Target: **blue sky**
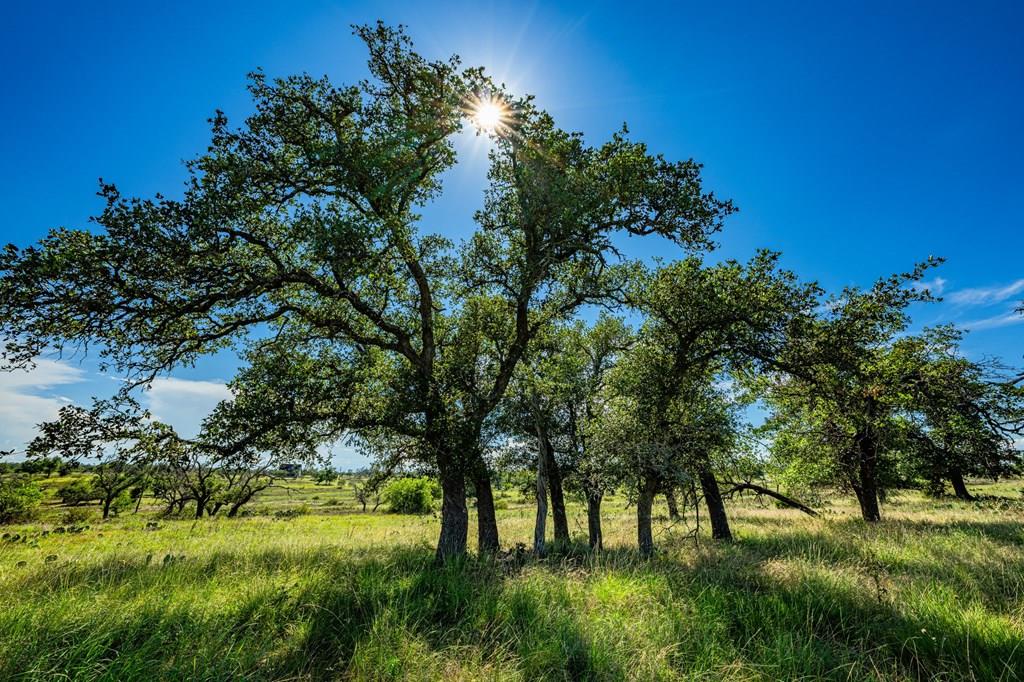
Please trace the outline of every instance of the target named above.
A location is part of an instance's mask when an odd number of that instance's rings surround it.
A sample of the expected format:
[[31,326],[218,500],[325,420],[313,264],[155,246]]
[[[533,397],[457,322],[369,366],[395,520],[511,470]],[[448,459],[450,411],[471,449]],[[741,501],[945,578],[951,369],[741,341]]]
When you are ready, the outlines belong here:
[[[829,288],[869,282],[933,254],[949,259],[932,277],[947,301],[915,310],[919,325],[950,321],[970,328],[966,351],[1020,365],[1024,348],[1024,318],[1008,314],[1024,294],[1024,47],[1018,34],[1024,19],[1023,3],[639,3],[249,2],[180,2],[145,8],[142,3],[8,3],[0,12],[0,60],[5,75],[0,97],[0,188],[2,239],[26,246],[54,226],[83,227],[99,209],[96,178],[116,182],[127,195],[176,194],[185,175],[180,162],[206,148],[209,115],[218,107],[238,122],[250,111],[244,74],[262,66],[271,77],[305,71],[344,83],[365,77],[365,56],[348,25],[377,20],[405,24],[421,52],[436,58],[459,52],[467,64],[482,64],[517,92],[529,92],[567,128],[579,130],[597,144],[624,122],[656,152],[704,162],[707,185],[741,207],[722,232],[720,256],[746,258],[759,246],[782,250],[785,265]],[[92,360],[47,360],[33,376],[0,375],[0,448],[17,447],[62,403],[111,393],[114,379],[99,375]],[[236,366],[231,357],[217,356],[160,381],[146,399],[154,412],[188,432],[218,398]],[[484,182],[485,150],[470,136],[459,139],[460,165],[449,174],[444,199],[426,212],[425,229],[459,237],[468,233]],[[650,255],[659,247],[635,243],[635,254]],[[336,461],[346,467],[358,461],[346,451]]]

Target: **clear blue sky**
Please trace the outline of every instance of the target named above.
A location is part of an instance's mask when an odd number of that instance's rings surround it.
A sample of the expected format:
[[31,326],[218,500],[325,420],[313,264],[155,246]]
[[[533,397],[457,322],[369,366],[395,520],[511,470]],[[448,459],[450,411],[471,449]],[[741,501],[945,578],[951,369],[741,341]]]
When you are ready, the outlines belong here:
[[[273,76],[305,71],[344,83],[365,76],[365,58],[348,25],[377,20],[405,24],[420,50],[433,58],[459,52],[468,64],[483,64],[517,91],[532,93],[562,124],[598,143],[626,121],[635,136],[671,158],[692,157],[704,163],[707,185],[741,207],[721,236],[721,256],[747,258],[757,246],[783,250],[785,265],[831,288],[868,283],[880,275],[906,268],[930,254],[949,258],[936,275],[947,302],[916,311],[920,325],[950,320],[972,328],[966,347],[974,355],[995,355],[1018,365],[1024,352],[1024,326],[1007,313],[1024,295],[1024,76],[1024,3],[533,3],[247,2],[201,3],[6,3],[0,14],[0,59],[5,77],[0,95],[0,193],[3,240],[26,246],[55,226],[81,227],[102,206],[95,193],[100,175],[130,194],[177,193],[184,175],[180,162],[205,149],[208,117],[218,107],[238,122],[250,109],[244,74],[259,66]],[[0,378],[0,448],[19,446],[30,420],[64,401],[112,392],[88,361],[49,365],[35,378]],[[188,429],[234,371],[230,358],[217,357],[177,373],[150,398],[154,411]],[[484,156],[469,139],[459,141],[462,161],[448,180],[446,199],[428,213],[426,229],[464,236],[483,187]]]

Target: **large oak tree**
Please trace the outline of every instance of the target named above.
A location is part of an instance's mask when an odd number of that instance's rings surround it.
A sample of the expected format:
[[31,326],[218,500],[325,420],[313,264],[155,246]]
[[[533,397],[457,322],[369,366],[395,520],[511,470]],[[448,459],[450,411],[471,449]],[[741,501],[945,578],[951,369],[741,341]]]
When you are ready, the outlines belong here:
[[440,195],[442,176],[456,161],[451,139],[466,123],[466,108],[479,96],[506,97],[478,69],[462,67],[457,58],[433,62],[415,53],[405,35],[380,24],[355,30],[368,46],[370,79],[344,87],[303,75],[273,81],[256,72],[250,85],[256,111],[238,128],[217,112],[208,150],[188,164],[188,178],[182,198],[126,199],[112,184],[101,185],[106,205],[93,230],[57,229],[32,248],[7,247],[0,261],[0,304],[6,365],[27,365],[42,352],[96,346],[107,364],[126,374],[136,386],[210,352],[242,348],[252,363],[238,381],[239,439],[295,437],[319,442],[362,430],[384,429],[417,442],[419,456],[438,471],[444,493],[438,558],[464,553],[467,543],[466,480],[472,480],[478,497],[480,549],[498,547],[489,475],[480,444],[483,431],[537,330],[618,287],[613,234],[660,235],[687,248],[703,248],[732,206],[702,190],[699,164],[667,161],[620,133],[598,147],[562,130],[527,98],[511,102],[509,119],[493,136],[489,188],[476,218],[480,228],[460,249],[434,232],[424,232],[418,210]]

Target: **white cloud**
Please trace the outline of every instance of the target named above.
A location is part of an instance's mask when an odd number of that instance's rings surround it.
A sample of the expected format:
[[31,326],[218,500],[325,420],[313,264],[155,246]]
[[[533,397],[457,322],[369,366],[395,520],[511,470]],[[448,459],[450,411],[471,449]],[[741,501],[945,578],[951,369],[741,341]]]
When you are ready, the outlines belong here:
[[941,277],[936,276],[935,278],[913,283],[913,289],[920,291],[928,290],[933,296],[941,296],[945,288],[947,280]]
[[222,382],[183,379],[172,377],[162,377],[154,380],[143,396],[147,407],[155,419],[170,424],[184,437],[192,437],[197,434],[203,420],[221,400],[230,400],[232,396],[228,387]]
[[1000,286],[969,288],[956,291],[946,297],[948,301],[958,305],[989,305],[1002,302],[1019,295],[1024,296],[1024,279],[1019,279],[1009,284]]
[[37,433],[36,425],[55,418],[60,407],[73,401],[53,392],[57,387],[84,381],[86,373],[81,369],[57,360],[39,359],[35,368],[29,371],[0,372],[0,450],[13,450],[22,451]]
[[971,330],[976,330],[989,329],[1007,326],[1015,324],[1024,323],[1024,314],[1013,309],[1012,311],[998,315],[972,321],[968,321],[959,323],[960,327]]

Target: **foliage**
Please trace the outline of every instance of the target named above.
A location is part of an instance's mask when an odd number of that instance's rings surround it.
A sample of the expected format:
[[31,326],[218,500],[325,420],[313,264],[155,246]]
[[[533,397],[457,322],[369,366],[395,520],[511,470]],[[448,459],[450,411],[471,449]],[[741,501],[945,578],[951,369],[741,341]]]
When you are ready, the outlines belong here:
[[58,488],[57,494],[62,503],[66,505],[77,505],[98,499],[99,494],[90,481],[82,477],[77,477]]
[[0,477],[0,524],[16,523],[31,520],[35,515],[43,496],[41,488],[27,475],[16,474]]
[[392,512],[402,514],[425,514],[432,511],[434,500],[440,496],[440,490],[436,481],[427,477],[405,477],[392,480],[383,488],[381,496]]
[[326,466],[319,469],[313,474],[317,484],[329,485],[335,482],[339,476],[338,472],[331,466]]

